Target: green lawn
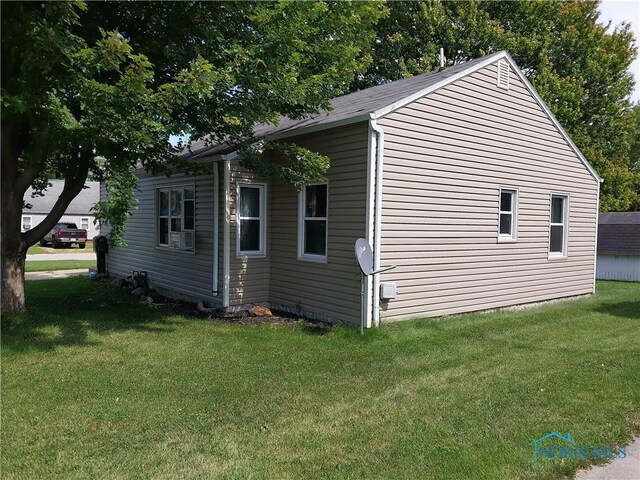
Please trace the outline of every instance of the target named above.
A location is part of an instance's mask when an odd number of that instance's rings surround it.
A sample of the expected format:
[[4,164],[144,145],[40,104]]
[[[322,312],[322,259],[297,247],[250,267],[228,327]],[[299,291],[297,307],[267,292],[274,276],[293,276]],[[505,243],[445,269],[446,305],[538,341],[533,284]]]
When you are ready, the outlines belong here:
[[640,284],[600,282],[596,297],[514,312],[500,312],[400,323],[359,336],[357,329],[312,327],[304,324],[246,326],[174,316],[163,307],[142,306],[131,295],[106,283],[73,278],[27,283],[28,313],[2,318],[2,470],[4,478],[333,478],[550,479],[569,476],[586,462],[548,460],[533,463],[531,441],[551,431],[569,432],[579,444],[620,444],[640,428]]
[[27,261],[25,264],[25,272],[48,271],[87,268],[96,268],[96,260],[50,260],[39,260],[37,261]]

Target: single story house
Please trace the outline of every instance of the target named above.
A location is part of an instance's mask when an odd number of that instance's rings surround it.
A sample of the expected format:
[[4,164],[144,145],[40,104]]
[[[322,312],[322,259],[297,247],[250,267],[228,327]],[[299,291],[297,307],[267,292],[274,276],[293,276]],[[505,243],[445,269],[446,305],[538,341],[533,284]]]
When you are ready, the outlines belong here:
[[640,281],[640,212],[614,212],[600,214],[598,225],[598,239],[596,276],[598,279],[628,281]]
[[[256,138],[285,139],[332,158],[326,181],[308,185],[299,192],[276,178],[259,178],[240,167],[237,151],[227,145],[191,144],[190,160],[211,164],[209,175],[158,177],[140,173],[138,207],[126,224],[126,247],[113,248],[108,254],[107,267],[112,276],[129,276],[134,269],[147,271],[151,286],[227,309],[241,309],[258,303],[328,321],[376,326],[381,322],[482,310],[593,293],[595,284],[596,234],[600,178],[579,151],[507,52],[499,52],[435,72],[372,87],[334,99],[332,110],[303,120],[283,119],[279,125],[262,125],[255,130]],[[354,253],[354,241],[363,236],[373,247],[375,268],[396,265],[394,270],[366,277],[361,274]]]
[[[89,240],[100,233],[100,226],[96,223],[92,208],[100,199],[100,183],[96,181],[87,181],[83,190],[70,203],[60,221],[74,223],[80,228],[88,230],[87,236]],[[24,201],[28,208],[23,208],[21,232],[25,232],[38,225],[49,213],[62,192],[64,185],[64,180],[50,179],[49,184],[42,196],[32,196],[33,191],[31,187],[25,192]]]

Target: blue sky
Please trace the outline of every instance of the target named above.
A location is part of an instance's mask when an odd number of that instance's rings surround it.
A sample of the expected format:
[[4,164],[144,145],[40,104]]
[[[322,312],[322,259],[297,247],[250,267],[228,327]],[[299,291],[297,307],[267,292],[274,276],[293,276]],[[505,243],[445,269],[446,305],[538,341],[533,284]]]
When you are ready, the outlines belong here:
[[[631,23],[633,32],[636,39],[636,46],[638,46],[638,40],[640,37],[640,1],[636,0],[603,0],[600,6],[600,19],[601,23],[606,24],[610,19],[612,22],[612,28],[624,22]],[[640,61],[637,57],[630,67],[631,72],[634,76],[636,81],[635,89],[631,97],[633,101],[640,101]]]

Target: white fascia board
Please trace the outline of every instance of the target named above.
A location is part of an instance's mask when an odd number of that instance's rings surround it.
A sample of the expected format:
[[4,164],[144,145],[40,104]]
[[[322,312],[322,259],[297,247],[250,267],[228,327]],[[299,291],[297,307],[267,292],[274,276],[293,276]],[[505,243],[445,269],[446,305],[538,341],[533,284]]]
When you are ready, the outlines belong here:
[[598,174],[571,139],[567,133],[555,117],[551,111],[531,84],[518,66],[508,52],[504,52],[504,58],[509,62],[511,66],[525,86],[536,100],[536,101],[559,132],[596,181],[602,184],[603,180]]
[[235,160],[238,156],[239,155],[237,150],[234,150],[228,154],[222,155],[220,156],[223,161],[228,161]]
[[419,99],[428,94],[462,78],[491,64],[502,58],[506,58],[508,55],[506,51],[502,51],[488,56],[487,59],[444,79],[409,96],[403,98],[392,104],[382,108],[372,113],[372,118],[377,119],[387,115]]

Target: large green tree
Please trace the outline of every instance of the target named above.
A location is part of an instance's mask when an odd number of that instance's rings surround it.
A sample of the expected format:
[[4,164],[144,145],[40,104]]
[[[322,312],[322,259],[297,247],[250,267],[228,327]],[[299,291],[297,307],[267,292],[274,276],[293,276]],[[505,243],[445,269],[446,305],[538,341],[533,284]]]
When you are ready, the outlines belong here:
[[633,175],[633,180],[634,190],[636,195],[634,201],[631,206],[631,210],[640,212],[640,102],[638,102],[634,105],[633,110],[635,117],[635,128],[631,136],[630,142],[631,146],[630,151],[630,159],[631,171]]
[[[89,173],[104,181],[113,194],[111,203],[100,205],[98,215],[117,226],[122,225],[130,206],[135,182],[131,172],[137,164],[155,173],[186,167],[177,154],[183,145],[173,146],[168,141],[171,135],[241,143],[250,137],[254,124],[277,121],[281,115],[297,118],[327,106],[330,98],[343,92],[355,73],[363,70],[375,23],[382,12],[379,4],[350,2],[57,2],[2,2],[1,168],[1,240],[2,312],[24,309],[24,262],[27,248],[38,241],[57,222],[71,201],[82,189]],[[31,184],[41,191],[51,175],[65,179],[64,189],[46,219],[30,231],[19,233],[24,193]]]
[[388,2],[389,14],[379,22],[372,50],[373,62],[365,74],[357,76],[351,88],[356,89],[437,69],[439,65],[438,51],[443,46],[448,64],[457,63],[503,49],[508,50],[577,145],[603,178],[600,207],[603,211],[626,210],[633,206],[636,195],[633,186],[634,181],[630,166],[630,147],[635,118],[629,100],[634,82],[627,69],[637,54],[633,36],[627,23],[610,31],[598,21],[598,1],[573,1],[542,1]]

